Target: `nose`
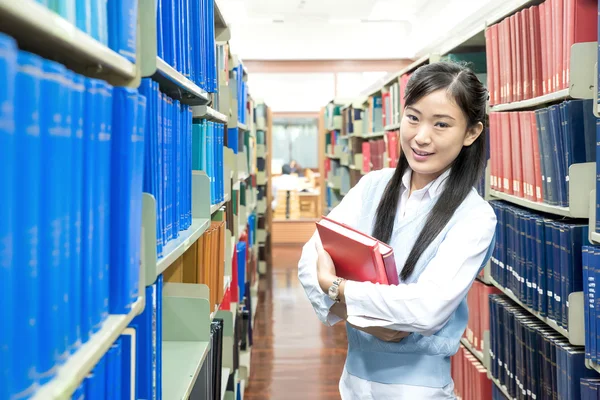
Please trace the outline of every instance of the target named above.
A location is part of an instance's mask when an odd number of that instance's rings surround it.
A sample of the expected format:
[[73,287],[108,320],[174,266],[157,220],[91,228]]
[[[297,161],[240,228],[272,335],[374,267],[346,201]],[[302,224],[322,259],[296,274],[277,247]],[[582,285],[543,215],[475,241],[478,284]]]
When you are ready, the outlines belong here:
[[425,146],[431,143],[430,135],[430,132],[426,124],[422,124],[419,128],[417,134],[414,139],[416,143],[420,146]]

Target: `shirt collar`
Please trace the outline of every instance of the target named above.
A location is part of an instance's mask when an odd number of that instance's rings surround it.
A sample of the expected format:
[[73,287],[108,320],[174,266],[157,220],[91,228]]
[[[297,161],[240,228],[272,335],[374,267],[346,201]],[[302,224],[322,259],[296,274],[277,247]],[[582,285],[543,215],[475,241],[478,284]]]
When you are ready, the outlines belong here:
[[[423,188],[412,193],[423,193],[427,192],[432,199],[435,198],[441,194],[445,187],[445,184],[450,173],[450,168],[442,174]],[[409,168],[407,168],[402,178],[402,185],[403,189],[410,190],[410,185],[412,174],[412,170]]]

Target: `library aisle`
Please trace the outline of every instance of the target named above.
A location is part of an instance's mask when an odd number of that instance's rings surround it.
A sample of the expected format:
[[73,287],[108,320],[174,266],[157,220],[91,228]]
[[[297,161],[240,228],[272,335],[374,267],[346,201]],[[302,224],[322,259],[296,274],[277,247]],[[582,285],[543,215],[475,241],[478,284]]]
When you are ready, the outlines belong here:
[[330,328],[324,326],[316,318],[312,308],[297,277],[297,262],[301,253],[302,244],[279,244],[272,247],[272,272],[260,279],[258,297],[259,302],[254,329],[254,343],[252,353],[250,383],[245,393],[246,400],[340,400],[338,385],[346,355],[347,345],[345,327],[342,323]]

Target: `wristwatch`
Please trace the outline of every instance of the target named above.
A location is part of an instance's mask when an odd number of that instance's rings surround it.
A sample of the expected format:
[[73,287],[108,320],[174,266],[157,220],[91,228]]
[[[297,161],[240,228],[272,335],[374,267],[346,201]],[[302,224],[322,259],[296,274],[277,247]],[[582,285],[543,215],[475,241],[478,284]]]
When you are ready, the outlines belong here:
[[344,280],[345,279],[339,277],[334,280],[332,284],[329,288],[328,290],[328,294],[329,298],[335,302],[339,302],[340,301],[339,296],[339,286]]

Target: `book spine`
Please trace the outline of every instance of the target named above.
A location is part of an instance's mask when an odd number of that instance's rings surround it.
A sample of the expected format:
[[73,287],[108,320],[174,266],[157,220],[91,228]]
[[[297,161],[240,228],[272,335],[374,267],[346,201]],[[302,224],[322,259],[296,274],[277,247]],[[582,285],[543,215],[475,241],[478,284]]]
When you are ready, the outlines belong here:
[[100,81],[93,79],[85,79],[84,116],[83,159],[83,188],[82,211],[82,240],[81,299],[81,343],[87,342],[92,332],[92,328],[95,320],[94,315],[95,294],[99,288],[95,285],[96,277],[98,232],[95,226],[95,218],[98,198],[95,194],[97,190],[96,179],[97,175],[98,139],[102,111],[102,101],[100,93]]
[[111,247],[110,256],[110,263],[113,267],[110,271],[110,314],[128,314],[130,307],[130,294],[129,289],[134,254],[133,243],[134,229],[132,222],[136,206],[134,201],[135,153],[137,130],[138,93],[134,89],[118,87],[113,90],[113,123],[110,176],[113,187],[110,199],[110,207],[112,211],[110,230],[112,240],[120,245]]
[[70,282],[70,291],[68,304],[71,321],[68,344],[69,348],[72,354],[81,344],[82,295],[82,270],[83,266],[82,249],[82,242],[83,186],[83,167],[84,161],[83,157],[84,135],[84,94],[85,88],[84,77],[73,73],[72,102],[72,134],[73,138],[72,161],[72,178],[71,211],[72,224],[71,229],[71,258],[72,264]]
[[[14,313],[14,320],[10,327],[13,332],[12,359],[6,363],[0,362],[4,366],[12,365],[12,385],[14,398],[23,398],[31,395],[35,387],[36,359],[38,355],[39,328],[37,322],[39,302],[38,288],[40,221],[40,189],[42,182],[40,121],[39,117],[41,81],[44,80],[42,59],[35,55],[19,50],[15,64],[7,65],[11,60],[0,40],[0,71],[13,74],[16,67],[16,76],[8,78],[20,89],[14,93],[14,150],[10,151],[10,143],[1,137],[1,149],[12,152],[8,155],[2,154],[5,172],[14,172],[14,194],[1,207],[14,210],[14,217],[13,255],[14,265],[12,282],[7,279],[7,285],[21,288],[24,294],[18,297],[19,311]],[[0,132],[0,136],[6,135],[10,128],[11,118],[7,112],[0,114]],[[13,100],[7,100],[7,93],[0,93],[0,104],[10,104]],[[11,266],[3,264],[3,254],[9,247],[0,251],[0,266],[11,270]],[[4,240],[4,236],[0,234],[0,243],[10,243]],[[6,307],[10,307],[11,297],[6,303],[2,302]],[[0,388],[0,398],[7,392]],[[0,376],[0,387],[5,383]],[[3,184],[6,178],[2,176],[1,180]],[[1,220],[6,221],[4,213]],[[15,158],[12,166],[11,157]]]
[[94,227],[97,231],[96,240],[97,254],[95,271],[96,277],[94,285],[98,290],[94,310],[96,319],[93,323],[93,331],[97,332],[108,316],[109,311],[110,273],[111,250],[117,249],[109,244],[114,243],[111,239],[111,185],[111,147],[113,126],[117,125],[120,121],[113,120],[113,87],[101,81],[100,98],[102,103],[97,140],[97,167],[96,186],[94,192],[98,199],[97,208],[95,216]]
[[[9,194],[15,186],[16,159],[15,128],[15,79],[17,72],[17,56],[18,52],[16,43],[12,38],[0,33],[0,80],[4,83],[0,87],[0,157],[3,161],[3,166],[0,170],[0,185],[8,190]],[[13,275],[18,268],[15,268],[14,230],[17,225],[15,218],[15,197],[10,195],[6,195],[0,198],[0,251],[0,301],[4,305],[0,311],[0,315],[5,322],[12,325],[18,317],[15,310],[16,304],[13,304],[17,291],[13,281]],[[0,329],[0,398],[9,398],[13,393],[11,387],[14,383],[11,376],[12,372],[10,367],[13,354],[10,349],[14,348],[13,339],[10,329]]]

